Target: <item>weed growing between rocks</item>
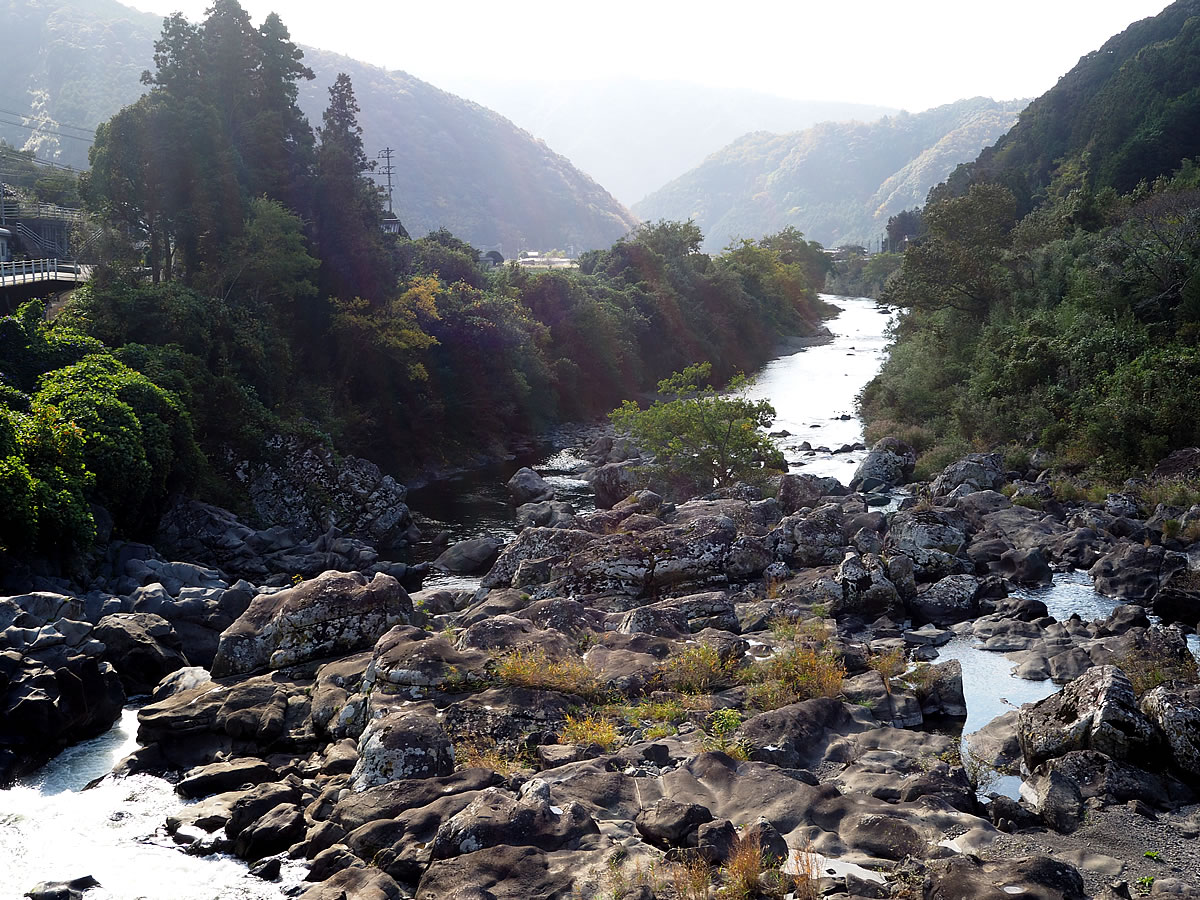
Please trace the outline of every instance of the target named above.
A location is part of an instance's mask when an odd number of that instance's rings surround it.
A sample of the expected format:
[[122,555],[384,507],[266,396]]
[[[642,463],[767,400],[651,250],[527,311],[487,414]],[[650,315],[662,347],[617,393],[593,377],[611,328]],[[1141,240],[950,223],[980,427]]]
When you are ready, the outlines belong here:
[[736,680],[740,660],[723,658],[717,647],[703,643],[687,647],[664,661],[657,675],[665,689],[687,694],[708,694],[714,691],[731,686]]
[[691,855],[685,860],[672,864],[669,871],[671,885],[678,900],[708,900],[712,882],[712,873],[708,864],[697,855]]
[[733,737],[742,724],[742,715],[735,709],[721,709],[710,714],[703,732],[704,736],[702,743],[703,750],[722,752],[734,759],[747,760],[752,747],[746,742]]
[[606,693],[598,680],[581,660],[553,660],[541,649],[530,651],[515,651],[502,657],[496,665],[495,673],[498,678],[509,685],[574,694],[589,700],[601,700]]
[[1200,682],[1200,672],[1195,659],[1190,653],[1175,657],[1157,654],[1141,650],[1135,650],[1113,661],[1128,677],[1138,698],[1159,686],[1171,682],[1195,683]]
[[612,721],[602,716],[590,714],[580,717],[568,714],[564,728],[558,737],[560,743],[582,746],[598,746],[607,752],[615,748],[621,742],[620,734]]
[[522,752],[516,755],[505,752],[493,743],[489,744],[476,742],[455,744],[455,760],[459,769],[476,768],[488,769],[507,776],[520,772],[532,771],[535,767],[534,761],[528,752]]
[[746,900],[758,896],[760,877],[764,870],[763,854],[759,837],[756,832],[739,839],[723,871],[724,879],[722,895],[733,900]]
[[907,661],[902,648],[896,648],[887,652],[874,654],[868,659],[868,665],[882,676],[888,693],[891,693],[892,685],[892,680],[904,673],[907,668]]
[[809,699],[838,696],[841,692],[846,670],[839,656],[829,648],[793,647],[752,665],[744,678],[749,684],[749,698],[752,705],[759,710],[766,711]]

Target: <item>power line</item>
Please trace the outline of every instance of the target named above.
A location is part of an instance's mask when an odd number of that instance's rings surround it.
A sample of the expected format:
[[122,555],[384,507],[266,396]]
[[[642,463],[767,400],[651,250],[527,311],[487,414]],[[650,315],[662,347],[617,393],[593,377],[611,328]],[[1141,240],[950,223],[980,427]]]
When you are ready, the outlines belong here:
[[92,138],[61,132],[54,131],[18,122],[11,122],[0,118],[0,125],[7,125],[26,129],[34,132],[38,132],[66,138],[74,139],[89,144],[95,143]]
[[[55,121],[54,125],[58,127],[81,131],[94,135],[95,129]],[[26,113],[0,108],[0,114],[11,115],[24,119],[32,119],[34,117]]]

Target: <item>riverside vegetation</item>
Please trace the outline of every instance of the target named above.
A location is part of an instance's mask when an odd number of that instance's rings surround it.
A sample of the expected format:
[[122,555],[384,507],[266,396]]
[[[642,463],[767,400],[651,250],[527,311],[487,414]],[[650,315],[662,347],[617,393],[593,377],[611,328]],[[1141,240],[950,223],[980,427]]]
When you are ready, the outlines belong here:
[[[823,254],[794,231],[739,245],[714,258],[698,251],[703,236],[691,223],[645,225],[610,248],[584,253],[577,272],[533,274],[511,266],[487,273],[472,247],[443,230],[415,240],[380,232],[380,199],[370,180],[350,78],[338,77],[316,134],[296,106],[297,85],[310,75],[278,16],[255,29],[236,1],[218,0],[201,26],[171,17],[157,46],[150,93],[100,126],[81,193],[111,225],[104,266],[49,325],[32,305],[1,321],[0,536],[8,549],[60,556],[88,548],[92,527],[89,502],[114,509],[121,533],[150,534],[169,496],[185,489],[247,511],[233,468],[263,458],[272,435],[367,456],[395,471],[410,471],[505,447],[555,421],[593,417],[698,359],[708,360],[718,383],[765,360],[782,334],[815,333],[824,310],[816,296],[826,270]],[[131,252],[132,241],[146,248],[144,261]]]

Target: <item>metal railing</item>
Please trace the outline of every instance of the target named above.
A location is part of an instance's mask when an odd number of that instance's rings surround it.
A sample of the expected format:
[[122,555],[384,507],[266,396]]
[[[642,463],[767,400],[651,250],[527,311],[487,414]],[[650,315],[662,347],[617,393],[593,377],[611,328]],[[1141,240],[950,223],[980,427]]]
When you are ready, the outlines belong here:
[[84,215],[82,210],[33,201],[6,199],[0,205],[3,219],[49,219],[62,221],[75,222],[83,221]]
[[35,259],[0,263],[0,287],[46,280],[69,281],[75,282],[86,281],[91,275],[91,266],[82,265],[57,259]]

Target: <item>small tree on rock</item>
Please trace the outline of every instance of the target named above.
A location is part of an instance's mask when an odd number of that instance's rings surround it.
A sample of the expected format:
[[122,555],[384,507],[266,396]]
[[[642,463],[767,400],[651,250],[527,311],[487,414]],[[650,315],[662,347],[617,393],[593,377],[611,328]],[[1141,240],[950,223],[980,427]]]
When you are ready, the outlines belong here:
[[719,393],[708,381],[712,367],[708,362],[692,365],[658,383],[658,392],[670,399],[658,400],[644,410],[631,400],[609,414],[617,431],[628,435],[643,451],[654,456],[650,474],[671,487],[704,493],[743,481],[753,481],[771,470],[786,469],[786,463],[774,441],[760,429],[770,426],[776,410],[765,400],[753,401],[742,395],[748,383],[742,374],[732,379],[725,393]]

